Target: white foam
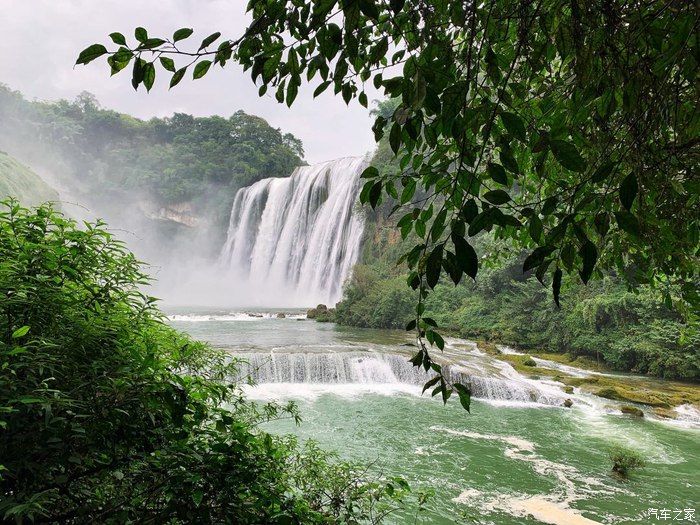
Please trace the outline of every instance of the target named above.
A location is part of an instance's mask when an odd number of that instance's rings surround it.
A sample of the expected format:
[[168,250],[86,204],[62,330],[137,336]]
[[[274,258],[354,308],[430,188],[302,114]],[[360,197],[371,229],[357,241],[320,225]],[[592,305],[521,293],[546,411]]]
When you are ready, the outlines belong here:
[[421,389],[417,386],[399,383],[383,384],[376,383],[372,384],[347,383],[341,384],[299,383],[266,383],[252,386],[244,386],[243,390],[249,398],[261,401],[272,401],[284,399],[299,399],[313,401],[324,395],[334,395],[349,399],[357,398],[363,395],[370,394],[389,396],[400,394],[420,397]]
[[[210,322],[214,321],[221,322],[244,322],[259,321],[275,319],[283,319],[278,317],[276,312],[233,312],[225,314],[175,314],[167,316],[168,320],[174,322]],[[285,314],[285,319],[303,319],[307,316],[303,314]]]

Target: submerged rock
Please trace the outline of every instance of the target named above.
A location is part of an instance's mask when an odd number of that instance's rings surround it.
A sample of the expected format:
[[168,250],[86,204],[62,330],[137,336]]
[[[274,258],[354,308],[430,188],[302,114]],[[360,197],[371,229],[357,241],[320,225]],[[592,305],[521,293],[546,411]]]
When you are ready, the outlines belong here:
[[563,405],[564,407],[569,408],[573,405],[573,401],[569,398],[568,398],[564,401]]
[[677,413],[672,409],[667,409],[660,407],[655,407],[652,411],[656,416],[667,419],[677,419]]
[[527,356],[523,358],[522,363],[525,366],[531,367],[535,367],[538,365],[537,364],[532,357]]
[[620,409],[623,414],[626,414],[631,415],[635,417],[644,417],[644,414],[642,410],[636,407],[628,405],[623,405]]

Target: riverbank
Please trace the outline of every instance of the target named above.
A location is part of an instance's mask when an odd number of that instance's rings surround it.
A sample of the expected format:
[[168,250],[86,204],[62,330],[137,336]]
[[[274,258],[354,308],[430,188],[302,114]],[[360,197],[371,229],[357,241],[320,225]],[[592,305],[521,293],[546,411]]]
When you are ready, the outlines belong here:
[[617,372],[590,358],[580,356],[573,359],[566,354],[527,352],[521,352],[506,346],[484,341],[476,341],[479,349],[502,361],[508,362],[518,372],[532,379],[548,378],[563,384],[563,390],[568,393],[578,392],[592,395],[630,405],[622,405],[623,411],[630,415],[643,416],[643,409],[648,409],[656,416],[668,419],[676,419],[684,417],[688,409],[700,412],[700,384],[660,379]]

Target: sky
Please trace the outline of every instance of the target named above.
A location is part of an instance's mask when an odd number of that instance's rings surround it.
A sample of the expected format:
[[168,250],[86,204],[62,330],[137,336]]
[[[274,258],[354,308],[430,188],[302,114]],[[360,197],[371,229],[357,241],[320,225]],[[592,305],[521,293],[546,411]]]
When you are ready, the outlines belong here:
[[[3,15],[0,19],[0,82],[22,92],[26,98],[43,100],[72,99],[84,90],[94,94],[102,106],[146,119],[155,116],[162,117],[181,112],[202,116],[214,115],[229,116],[239,109],[263,117],[273,126],[292,133],[304,142],[307,162],[313,163],[345,156],[360,155],[373,149],[372,120],[367,110],[354,101],[348,106],[329,89],[315,100],[312,95],[318,80],[312,86],[303,86],[292,108],[276,102],[272,93],[260,98],[249,74],[230,61],[225,69],[213,68],[204,78],[194,81],[187,77],[172,92],[167,89],[169,78],[161,75],[149,94],[142,86],[136,93],[130,85],[130,67],[111,79],[104,57],[86,66],[73,66],[81,49],[93,43],[111,44],[108,33],[119,30],[133,43],[133,29],[138,26],[146,27],[150,36],[170,35],[180,27],[192,27],[195,32],[191,39],[194,44],[215,31],[221,31],[224,37],[235,38],[241,34],[249,19],[245,12],[246,0],[1,0]],[[376,91],[367,89],[370,101],[379,97]]]

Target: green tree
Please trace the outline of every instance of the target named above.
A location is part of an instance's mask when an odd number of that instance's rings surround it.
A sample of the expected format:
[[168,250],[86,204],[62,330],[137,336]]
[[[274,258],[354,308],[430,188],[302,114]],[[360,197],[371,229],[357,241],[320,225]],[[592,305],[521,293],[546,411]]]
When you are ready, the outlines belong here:
[[[603,270],[616,269],[633,286],[642,283],[679,286],[685,304],[698,310],[698,253],[700,234],[698,163],[700,118],[697,108],[698,9],[694,3],[681,0],[633,2],[622,0],[490,0],[484,3],[443,0],[316,0],[312,3],[289,0],[251,0],[247,6],[253,20],[241,37],[223,40],[218,31],[192,46],[185,45],[194,31],[183,27],[170,37],[156,37],[137,27],[133,45],[120,32],[109,35],[117,48],[94,43],[78,56],[79,65],[105,55],[113,74],[131,65],[133,87],[152,88],[158,67],[168,74],[172,88],[190,73],[195,80],[233,59],[244,66],[263,93],[272,88],[278,101],[292,105],[302,82],[320,78],[316,95],[331,87],[348,103],[354,98],[367,107],[365,84],[369,81],[399,102],[391,116],[378,115],[373,129],[378,139],[387,133],[391,149],[400,159],[400,169],[387,173],[368,167],[361,200],[374,206],[389,198],[402,213],[398,224],[405,236],[414,230],[421,240],[402,258],[410,269],[409,283],[419,294],[415,320],[407,327],[416,330],[421,348],[414,361],[430,369],[432,361],[422,336],[442,349],[442,340],[430,319],[424,319],[425,299],[444,273],[457,283],[465,275],[475,278],[480,263],[469,238],[486,229],[530,251],[522,269],[550,282],[555,303],[559,303],[563,272],[578,275],[583,284]],[[176,66],[173,59],[183,57],[187,64]],[[451,391],[443,386],[445,400]]]
[[164,324],[152,298],[141,293],[148,280],[134,256],[99,223],[78,226],[46,205],[30,212],[13,201],[0,202],[0,420],[0,521],[22,523],[169,523],[310,524],[375,523],[396,507],[409,489],[403,480],[372,481],[352,466],[336,461],[312,444],[301,449],[292,437],[277,437],[259,430],[257,423],[280,417],[298,417],[293,405],[255,405],[245,400],[234,380],[237,364],[224,352],[192,340]]

